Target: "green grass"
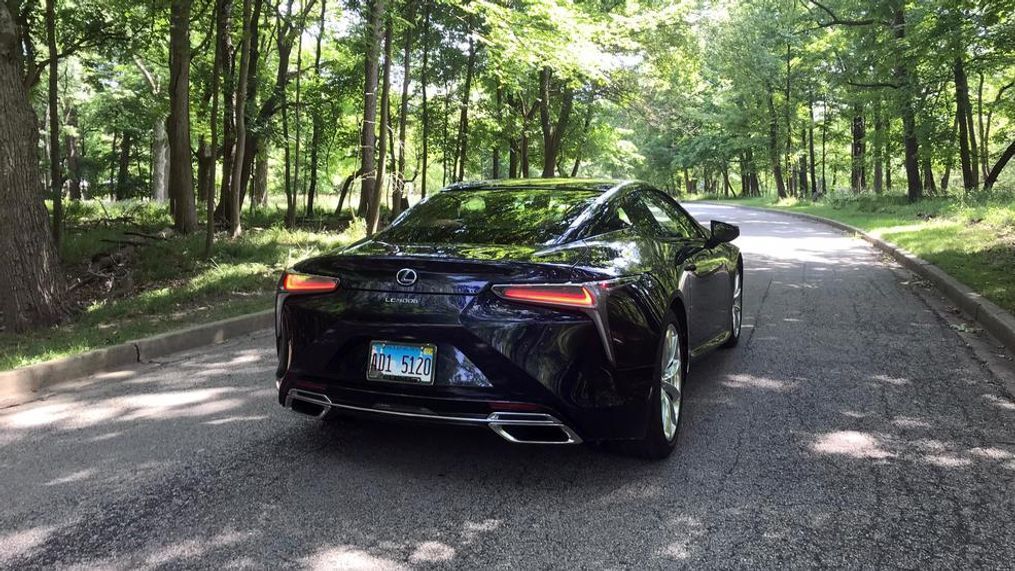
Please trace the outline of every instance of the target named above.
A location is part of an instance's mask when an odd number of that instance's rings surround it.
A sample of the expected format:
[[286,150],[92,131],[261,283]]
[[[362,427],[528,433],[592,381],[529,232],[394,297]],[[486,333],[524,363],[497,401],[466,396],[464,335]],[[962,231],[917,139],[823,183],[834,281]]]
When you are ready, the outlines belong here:
[[[352,242],[364,233],[360,221],[339,230],[348,223],[326,216],[297,230],[283,228],[281,211],[270,206],[253,214],[245,213],[244,234],[234,241],[219,232],[211,259],[204,259],[204,232],[161,240],[148,240],[136,250],[122,275],[114,280],[111,292],[95,285],[71,295],[70,317],[63,324],[17,335],[0,332],[0,370],[10,369],[185,327],[272,308],[274,287],[281,272],[296,261]],[[172,223],[164,209],[148,203],[101,204],[91,201],[69,206],[66,242],[61,253],[72,286],[76,277],[83,275],[95,255],[117,249],[117,245],[102,240],[138,239],[123,235],[125,230],[155,234]]]
[[807,213],[844,222],[898,245],[932,263],[1008,311],[1015,314],[1015,195],[1003,193],[982,196],[927,199],[911,205],[902,196],[879,196],[868,194],[834,193],[815,202],[793,199],[776,200],[770,197],[736,199],[736,203],[774,208]]

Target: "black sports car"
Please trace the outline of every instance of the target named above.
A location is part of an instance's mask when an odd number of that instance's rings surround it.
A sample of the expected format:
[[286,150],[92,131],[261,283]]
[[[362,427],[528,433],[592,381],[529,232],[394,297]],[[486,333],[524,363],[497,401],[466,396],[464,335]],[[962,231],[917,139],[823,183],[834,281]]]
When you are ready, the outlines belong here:
[[716,347],[736,345],[741,330],[743,261],[738,249],[729,243],[739,235],[738,227],[715,221],[705,230],[671,197],[643,183],[568,179],[496,181],[452,185],[403,213],[385,230],[335,253],[299,262],[280,279],[276,304],[279,402],[295,411],[321,417],[348,412],[487,427],[513,443],[573,443],[619,439],[644,456],[665,458],[675,446],[688,360]]

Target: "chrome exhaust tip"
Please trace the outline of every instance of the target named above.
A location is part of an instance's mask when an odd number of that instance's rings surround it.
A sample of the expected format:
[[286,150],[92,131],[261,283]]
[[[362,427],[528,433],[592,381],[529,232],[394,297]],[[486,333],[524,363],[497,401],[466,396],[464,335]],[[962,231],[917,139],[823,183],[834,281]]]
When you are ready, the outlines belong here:
[[496,433],[509,442],[521,444],[579,444],[583,441],[572,429],[556,418],[548,414],[538,413],[494,412],[487,419],[487,425]]
[[307,391],[300,389],[292,389],[287,394],[285,401],[285,406],[298,413],[318,418],[324,417],[331,409],[333,405],[329,397],[323,394]]

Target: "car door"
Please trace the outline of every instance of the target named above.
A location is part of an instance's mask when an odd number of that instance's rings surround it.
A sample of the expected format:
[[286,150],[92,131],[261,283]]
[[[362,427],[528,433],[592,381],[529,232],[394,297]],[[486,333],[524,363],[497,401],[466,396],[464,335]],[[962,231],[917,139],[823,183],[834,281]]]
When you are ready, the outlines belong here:
[[682,287],[689,316],[689,339],[692,349],[715,338],[723,332],[728,325],[729,281],[725,258],[720,248],[707,248],[707,235],[693,219],[669,197],[658,191],[645,189],[637,194],[661,232],[659,239],[675,245],[673,264],[684,263],[685,281]]

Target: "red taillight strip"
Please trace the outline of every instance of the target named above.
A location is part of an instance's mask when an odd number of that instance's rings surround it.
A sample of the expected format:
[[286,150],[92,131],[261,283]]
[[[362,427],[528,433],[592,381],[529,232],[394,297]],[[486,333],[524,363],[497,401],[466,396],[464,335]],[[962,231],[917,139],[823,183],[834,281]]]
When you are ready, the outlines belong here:
[[334,291],[338,287],[339,279],[335,278],[305,274],[287,272],[282,281],[282,290],[291,293],[322,293]]
[[590,289],[583,285],[563,284],[543,284],[539,285],[503,285],[494,287],[494,292],[501,297],[508,300],[548,305],[584,308],[594,308],[596,304],[595,296]]

